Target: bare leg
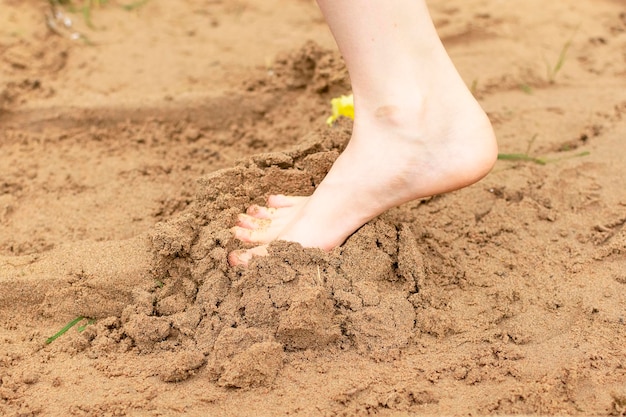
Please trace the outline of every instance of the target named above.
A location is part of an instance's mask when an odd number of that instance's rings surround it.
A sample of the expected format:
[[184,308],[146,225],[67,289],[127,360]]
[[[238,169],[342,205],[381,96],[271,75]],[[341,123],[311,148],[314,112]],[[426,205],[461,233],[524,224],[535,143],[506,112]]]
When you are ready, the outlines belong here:
[[490,171],[497,156],[497,146],[490,122],[463,82],[447,54],[436,32],[424,0],[359,1],[355,0],[317,0],[334,35],[346,62],[351,78],[355,103],[355,119],[351,140],[313,195],[307,198],[270,197],[267,207],[252,207],[247,215],[242,215],[233,233],[239,240],[261,244],[249,251],[235,251],[228,256],[232,265],[247,263],[252,256],[266,254],[265,244],[276,239],[298,242],[306,247],[316,247],[329,250],[343,243],[348,236],[368,221],[390,208],[415,199],[458,189],[478,181]]

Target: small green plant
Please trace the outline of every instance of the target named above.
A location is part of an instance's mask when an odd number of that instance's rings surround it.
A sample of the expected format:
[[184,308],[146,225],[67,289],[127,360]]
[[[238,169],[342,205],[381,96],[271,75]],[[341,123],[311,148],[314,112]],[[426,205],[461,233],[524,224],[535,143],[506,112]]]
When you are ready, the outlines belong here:
[[561,160],[573,158],[578,157],[586,156],[590,154],[588,151],[579,152],[579,153],[558,158],[549,159],[544,157],[535,157],[530,155],[530,151],[538,135],[536,134],[528,141],[528,145],[524,153],[515,153],[511,154],[503,153],[499,153],[497,157],[498,160],[525,161],[533,162],[540,165],[545,165],[548,163],[556,162]]
[[572,44],[574,36],[575,36],[578,30],[579,26],[577,26],[572,35],[564,44],[561,49],[557,61],[553,66],[544,56],[544,60],[546,67],[547,79],[550,84],[554,83],[557,75],[562,68],[565,62],[567,55],[567,53]]
[[525,154],[508,154],[500,153],[498,155],[498,159],[501,160],[525,161],[528,161],[536,163],[540,165],[544,165],[548,162],[543,158],[533,157],[529,155]]
[[529,94],[529,95],[533,93],[532,87],[530,85],[526,84],[520,84],[520,88],[524,93]]
[[531,148],[535,141],[538,136],[536,133],[529,141],[525,153],[506,154],[502,153],[498,154],[498,160],[529,161],[534,162],[541,165],[545,165],[546,163],[545,159],[533,157],[529,155]]
[[[64,9],[72,13],[81,13],[86,24],[90,29],[95,29],[92,19],[92,11],[103,6],[109,2],[109,0],[48,0],[51,7],[54,12],[54,15],[59,15],[59,9]],[[150,0],[137,0],[130,3],[118,5],[125,10],[130,11],[134,10],[146,4]],[[66,17],[62,19],[65,26],[71,26],[71,21]]]
[[131,11],[137,9],[146,4],[149,0],[138,0],[131,3],[121,5],[122,8],[126,10]]
[[[86,318],[82,316],[78,316],[67,324],[60,330],[52,336],[47,339],[45,343],[48,344],[52,343],[56,339],[64,334],[73,327],[80,322]],[[84,331],[87,326],[91,324],[95,323],[95,319],[89,319],[87,323],[81,326],[79,326],[78,331],[80,332]]]

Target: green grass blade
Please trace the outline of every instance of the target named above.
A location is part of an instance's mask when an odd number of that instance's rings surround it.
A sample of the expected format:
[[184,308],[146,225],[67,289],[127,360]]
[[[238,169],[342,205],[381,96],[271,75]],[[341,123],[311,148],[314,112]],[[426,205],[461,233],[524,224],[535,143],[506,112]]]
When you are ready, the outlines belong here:
[[578,25],[575,29],[572,35],[565,43],[561,49],[558,59],[555,65],[552,67],[544,57],[547,66],[548,82],[553,83],[557,75],[563,66],[565,62],[567,55],[568,51],[572,45],[573,40],[579,29],[580,25]]
[[532,87],[530,85],[526,84],[520,84],[520,88],[524,93],[529,94],[529,95],[533,93]]
[[498,154],[498,159],[501,160],[524,161],[530,161],[536,163],[540,165],[545,165],[546,161],[540,158],[538,158],[532,157],[526,154],[504,154],[500,153],[502,154]]
[[525,161],[528,161],[536,163],[540,165],[544,165],[568,159],[587,156],[590,155],[590,151],[584,151],[575,154],[552,159],[540,158],[530,156],[527,154],[498,154],[497,160]]
[[128,11],[131,11],[141,7],[142,6],[146,4],[149,0],[138,0],[129,4],[125,4],[121,5],[122,8]]
[[65,333],[74,326],[82,320],[85,318],[83,316],[79,316],[71,321],[58,332],[54,335],[50,337],[46,340],[46,344],[49,344]]
[[95,323],[96,321],[96,319],[89,319],[87,323],[77,328],[78,332],[83,332],[86,328],[88,326]]
[[566,42],[561,51],[557,62],[553,70],[553,78],[557,74],[562,67],[565,61],[567,53],[572,43],[572,41],[570,40]]
[[87,5],[83,6],[83,17],[86,24],[90,29],[95,29],[91,17],[92,5],[92,1],[89,1]]

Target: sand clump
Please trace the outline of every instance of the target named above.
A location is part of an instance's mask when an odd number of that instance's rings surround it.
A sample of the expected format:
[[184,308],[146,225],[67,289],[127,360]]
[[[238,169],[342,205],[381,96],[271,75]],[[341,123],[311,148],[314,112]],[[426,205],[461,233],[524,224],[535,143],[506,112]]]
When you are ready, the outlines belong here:
[[192,375],[206,363],[211,378],[223,386],[246,388],[271,383],[292,352],[301,350],[352,349],[379,359],[390,358],[407,346],[414,331],[419,283],[424,274],[423,260],[408,225],[378,219],[363,227],[340,248],[328,253],[286,242],[277,242],[270,245],[270,257],[254,259],[248,268],[229,268],[226,263],[226,254],[237,245],[227,231],[236,214],[252,203],[259,203],[272,184],[282,184],[275,192],[305,194],[319,181],[349,137],[349,125],[343,124],[323,135],[311,136],[304,144],[284,153],[256,155],[233,168],[215,172],[199,179],[197,199],[190,209],[168,221],[157,225],[149,238],[154,258],[152,272],[153,288],[133,292],[134,301],[123,310],[118,328],[140,351],[171,350],[173,346],[185,345],[184,356],[174,370],[166,369],[162,375],[164,381],[180,381]]

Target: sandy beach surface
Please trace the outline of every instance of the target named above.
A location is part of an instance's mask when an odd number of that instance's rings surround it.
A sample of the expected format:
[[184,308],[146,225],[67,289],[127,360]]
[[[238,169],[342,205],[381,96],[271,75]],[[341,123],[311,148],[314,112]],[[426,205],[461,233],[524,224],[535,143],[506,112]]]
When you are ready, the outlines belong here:
[[[54,16],[47,1],[0,0],[0,416],[302,416],[503,415],[626,415],[626,3],[622,0],[539,1],[431,0],[429,6],[441,38],[468,86],[488,113],[498,136],[501,158],[487,178],[463,190],[408,203],[373,219],[330,254],[281,241],[270,246],[271,256],[253,261],[248,269],[228,267],[225,254],[243,245],[228,232],[238,213],[272,193],[310,195],[348,141],[353,123],[345,118],[328,127],[331,98],[350,92],[350,83],[340,54],[315,2],[267,0],[108,1],[86,13],[66,7],[57,10],[72,21],[70,29]],[[48,344],[48,339],[74,320],[77,324]]]

